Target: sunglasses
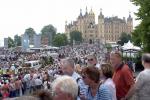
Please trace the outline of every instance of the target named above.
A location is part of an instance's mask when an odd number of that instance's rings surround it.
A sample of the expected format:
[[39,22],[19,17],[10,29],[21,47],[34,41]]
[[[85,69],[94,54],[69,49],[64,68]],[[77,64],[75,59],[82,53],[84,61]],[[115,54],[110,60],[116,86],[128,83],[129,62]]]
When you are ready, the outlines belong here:
[[93,61],[93,59],[88,59],[88,61]]

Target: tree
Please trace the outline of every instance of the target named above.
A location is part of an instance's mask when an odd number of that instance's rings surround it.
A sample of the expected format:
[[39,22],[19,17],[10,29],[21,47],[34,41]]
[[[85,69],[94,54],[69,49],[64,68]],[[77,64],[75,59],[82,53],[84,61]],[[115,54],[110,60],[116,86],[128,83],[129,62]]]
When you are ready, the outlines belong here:
[[32,45],[33,45],[34,40],[33,39],[35,33],[36,35],[36,33],[33,28],[29,28],[25,30],[25,35],[26,33],[29,37],[29,44]]
[[125,44],[123,43],[127,43],[130,39],[131,42],[131,35],[126,33],[122,33],[119,39],[121,41],[116,42],[122,46]]
[[82,33],[78,31],[74,31],[70,32],[70,38],[72,44],[73,42],[74,41],[82,42]]
[[16,46],[21,46],[21,36],[15,35],[14,38],[14,42]]
[[8,37],[8,48],[16,47],[15,46],[14,40],[10,37]]
[[[134,14],[137,16],[137,20],[140,20],[141,22],[135,29],[133,33],[133,41],[135,44],[142,45],[144,53],[145,52],[150,52],[150,13],[149,9],[150,11],[150,7],[149,4],[150,6],[150,1],[148,0],[131,0],[131,2],[135,5],[139,7],[138,10],[138,12]],[[139,39],[139,43],[138,41]]]
[[47,37],[48,37],[48,43],[49,41],[48,45],[52,45],[52,41],[54,37],[56,34],[56,29],[53,25],[49,24],[51,25],[44,26],[41,31],[42,35],[42,38]]
[[67,40],[67,36],[65,34],[61,34],[59,33],[57,34],[56,34],[53,40],[53,45],[55,46],[59,46],[57,47],[62,46],[63,46],[67,45],[68,41]]
[[137,26],[136,28],[136,30],[134,30],[133,34],[132,32],[132,40],[134,44],[135,45],[141,47],[142,43],[142,41],[141,34],[139,33],[141,33],[139,29],[141,28],[137,28],[138,27],[140,26]]

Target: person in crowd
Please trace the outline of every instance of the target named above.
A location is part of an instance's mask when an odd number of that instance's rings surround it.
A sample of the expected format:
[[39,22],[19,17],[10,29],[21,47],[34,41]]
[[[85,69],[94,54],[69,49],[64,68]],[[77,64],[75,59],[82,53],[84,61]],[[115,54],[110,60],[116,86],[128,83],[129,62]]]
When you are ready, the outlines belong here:
[[[1,89],[2,100],[9,97],[9,90],[8,86],[6,86],[4,85]],[[6,84],[5,81],[4,84]]]
[[16,94],[16,96],[22,96],[22,82],[18,77],[15,82]]
[[31,76],[29,85],[30,89],[30,93],[32,93],[36,90],[35,85],[35,78],[34,80],[33,76]]
[[38,91],[35,95],[32,95],[39,98],[39,100],[53,100],[52,95],[52,93],[50,91],[46,90],[42,90]]
[[71,78],[73,77],[67,76],[63,75],[65,76],[59,77],[55,80],[54,81],[52,84],[53,98],[53,100],[77,100],[78,92],[78,85],[74,79]]
[[135,100],[150,100],[150,53],[146,53],[142,55],[142,65],[144,66],[144,70],[141,72],[139,74],[136,79],[136,82],[135,83],[131,88],[125,97],[125,98],[121,99],[123,100],[127,100],[130,99],[135,93]]
[[15,83],[14,79],[12,79],[10,80],[9,89],[10,93],[9,97],[11,97],[11,98],[16,96],[16,90]]
[[87,58],[87,66],[92,67],[98,67],[96,68],[100,69],[100,64],[99,64],[95,55],[88,55]]
[[134,83],[134,79],[133,74],[131,70],[128,66],[129,65],[127,65],[123,63],[121,53],[118,51],[115,51],[111,52],[110,56],[110,60],[111,64],[114,69],[114,71],[113,78],[112,78],[116,86],[116,90],[117,100],[121,100],[119,99],[124,98],[127,93]]
[[36,90],[40,90],[42,87],[42,83],[43,85],[41,78],[40,80],[40,76],[38,76],[35,80],[35,82]]
[[45,74],[44,72],[43,79],[43,83],[44,89],[50,89],[51,87],[51,83],[50,78],[47,72]]
[[100,75],[101,73],[101,79],[103,79],[103,82],[102,83],[108,87],[110,91],[111,95],[111,100],[117,100],[116,95],[116,88],[114,83],[112,79],[113,74],[114,70],[113,72],[113,67],[109,64],[105,63],[107,64],[101,64],[101,70]]
[[86,92],[87,88],[87,87],[84,83],[81,76],[77,73],[75,71],[74,60],[69,58],[65,59],[61,62],[63,63],[61,69],[62,67],[63,74],[66,75],[71,76],[77,83],[79,87],[78,100],[85,97]]
[[82,69],[80,65],[78,64],[76,64],[75,67],[75,72],[78,72],[76,73],[81,74]]
[[103,84],[100,83],[100,75],[99,70],[95,67],[85,67],[82,72],[82,76],[85,83],[85,84],[89,86],[86,92],[86,99],[84,100],[112,100],[111,98],[111,94],[108,88],[108,87]]

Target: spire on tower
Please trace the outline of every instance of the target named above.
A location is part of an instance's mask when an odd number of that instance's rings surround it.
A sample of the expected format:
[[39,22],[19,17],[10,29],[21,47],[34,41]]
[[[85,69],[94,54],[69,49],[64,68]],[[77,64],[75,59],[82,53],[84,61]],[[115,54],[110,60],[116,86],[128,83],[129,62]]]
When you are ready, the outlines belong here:
[[129,10],[129,18],[131,18],[131,12]]
[[85,14],[87,15],[88,14],[88,10],[86,5],[86,10]]
[[132,21],[131,12],[129,10],[129,17],[127,19],[128,21]]
[[102,15],[102,8],[100,8],[100,15]]
[[87,5],[86,7],[86,12],[88,12]]
[[65,22],[65,25],[67,25],[67,19]]
[[80,16],[82,16],[82,9],[80,9]]
[[104,18],[104,15],[102,13],[102,8],[100,8],[100,13],[99,18]]
[[89,14],[94,15],[94,13],[92,9],[92,6],[91,8],[91,12],[90,10]]

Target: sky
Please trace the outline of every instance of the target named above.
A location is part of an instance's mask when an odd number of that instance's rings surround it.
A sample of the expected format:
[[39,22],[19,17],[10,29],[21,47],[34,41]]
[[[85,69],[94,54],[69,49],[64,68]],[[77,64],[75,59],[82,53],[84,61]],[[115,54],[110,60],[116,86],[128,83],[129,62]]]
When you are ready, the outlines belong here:
[[57,30],[57,32],[63,33],[65,30],[65,22],[66,20],[69,24],[72,21],[76,20],[80,12],[81,8],[84,15],[85,11],[87,5],[88,10],[89,12],[92,8],[96,18],[95,18],[97,23],[99,13],[101,8],[105,17],[108,17],[117,16],[121,18],[126,17],[126,19],[129,15],[129,12],[131,12],[131,16],[133,17],[133,21],[134,27],[140,22],[135,20],[136,16],[135,17],[134,12],[137,12],[138,7],[134,6],[130,1],[131,0],[0,0],[0,46],[3,46],[3,39],[8,36],[12,37],[16,34],[20,35],[24,33],[27,28],[31,27],[37,32],[35,33],[40,33],[41,29],[45,26],[49,24],[52,24]]

